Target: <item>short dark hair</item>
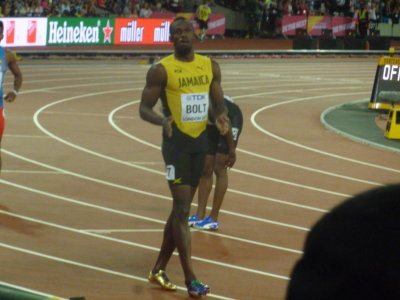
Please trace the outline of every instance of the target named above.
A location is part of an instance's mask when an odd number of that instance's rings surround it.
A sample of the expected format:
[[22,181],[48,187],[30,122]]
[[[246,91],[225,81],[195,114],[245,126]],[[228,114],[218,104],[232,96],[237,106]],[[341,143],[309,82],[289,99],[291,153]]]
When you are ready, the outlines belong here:
[[3,29],[4,29],[4,26],[3,21],[0,20],[0,28]]
[[172,35],[174,28],[174,24],[178,22],[184,21],[189,22],[185,17],[180,16],[180,17],[175,18],[171,24],[170,27],[170,34]]

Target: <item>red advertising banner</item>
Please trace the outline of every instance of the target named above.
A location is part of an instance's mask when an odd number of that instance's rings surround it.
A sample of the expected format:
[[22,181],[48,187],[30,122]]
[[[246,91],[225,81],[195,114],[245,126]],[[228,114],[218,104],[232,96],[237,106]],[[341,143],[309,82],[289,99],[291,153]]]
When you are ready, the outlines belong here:
[[331,26],[333,34],[333,35],[341,37],[345,35],[345,31],[348,30],[354,30],[356,27],[355,21],[353,18],[347,17],[349,18],[339,17],[332,17],[332,21]]
[[27,43],[32,44],[33,44],[36,42],[37,30],[37,20],[28,20],[27,37]]
[[303,15],[299,16],[289,16],[285,15],[287,16],[283,16],[282,23],[282,34],[284,35],[291,36],[295,35],[297,28],[306,29],[308,34],[314,36],[320,36],[323,29],[332,29],[333,36],[344,36],[346,30],[351,29],[355,29],[355,20],[352,18],[339,17],[321,16],[311,16],[307,17]]
[[[210,21],[209,19],[208,26],[207,35],[223,35],[225,32],[225,15],[223,14],[211,14],[210,17]],[[196,15],[193,13],[179,13],[175,15],[176,14],[170,13],[160,13],[154,12],[151,16],[151,18],[174,18],[178,16],[182,16],[191,21],[196,31],[200,28],[199,27],[195,19]]]
[[[207,35],[223,35],[225,32],[225,15],[223,14],[211,14],[208,22],[208,26]],[[200,29],[196,21],[195,30],[196,30]],[[192,15],[192,20],[194,20],[196,16]]]
[[15,30],[16,32],[15,20],[11,20],[6,23],[8,26],[6,28],[6,43],[9,44],[14,44],[15,38]]
[[329,16],[309,16],[308,19],[307,28],[307,32],[309,35],[316,36],[320,36],[323,29],[331,29],[331,17]]
[[169,44],[169,30],[172,19],[153,19],[137,18],[133,19],[129,18],[116,18],[115,21],[115,25],[114,44],[120,45],[137,44]]
[[307,16],[305,15],[296,16],[292,16],[285,15],[282,19],[282,34],[288,36],[292,36],[296,34],[296,28],[305,29],[307,28]]

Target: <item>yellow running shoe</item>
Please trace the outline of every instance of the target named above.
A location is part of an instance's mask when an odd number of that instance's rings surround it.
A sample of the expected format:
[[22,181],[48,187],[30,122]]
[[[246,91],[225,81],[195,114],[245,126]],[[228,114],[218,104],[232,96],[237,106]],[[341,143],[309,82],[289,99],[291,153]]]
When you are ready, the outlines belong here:
[[177,286],[175,284],[171,283],[164,270],[160,270],[155,274],[153,274],[151,270],[148,276],[148,278],[149,282],[154,283],[160,285],[163,289],[171,291],[175,291],[177,288]]

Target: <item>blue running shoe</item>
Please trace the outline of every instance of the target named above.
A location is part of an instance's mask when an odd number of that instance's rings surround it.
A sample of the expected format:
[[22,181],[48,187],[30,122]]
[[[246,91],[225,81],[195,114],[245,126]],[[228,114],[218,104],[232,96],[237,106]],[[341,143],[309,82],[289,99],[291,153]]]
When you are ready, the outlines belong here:
[[209,286],[204,284],[198,280],[192,280],[190,284],[189,284],[187,288],[189,296],[198,298],[209,293],[210,291],[210,290]]
[[199,219],[198,215],[196,214],[191,216],[188,219],[188,224],[189,226],[193,226],[203,220]]
[[217,230],[219,227],[219,222],[212,219],[212,217],[208,217],[196,223],[193,226],[198,229],[210,230]]

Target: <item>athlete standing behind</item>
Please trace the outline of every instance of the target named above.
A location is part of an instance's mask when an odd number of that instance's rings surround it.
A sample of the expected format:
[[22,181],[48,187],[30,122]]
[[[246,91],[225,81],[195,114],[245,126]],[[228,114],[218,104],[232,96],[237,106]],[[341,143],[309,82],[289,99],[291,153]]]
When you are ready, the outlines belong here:
[[[174,54],[165,57],[160,62],[149,69],[146,79],[146,84],[143,90],[139,111],[142,119],[156,125],[162,125],[163,132],[162,152],[166,167],[167,178],[173,201],[172,209],[165,226],[162,245],[156,262],[148,277],[149,281],[158,284],[166,290],[176,290],[176,285],[172,284],[168,278],[165,271],[173,252],[177,247],[189,295],[197,297],[207,294],[210,290],[208,286],[197,280],[192,267],[191,258],[191,236],[187,220],[189,216],[190,206],[202,172],[207,148],[207,133],[206,128],[208,117],[208,111],[210,100],[217,117],[216,124],[221,134],[225,135],[229,130],[229,120],[226,113],[221,85],[221,72],[218,64],[207,57],[193,53],[193,42],[195,38],[194,30],[190,22],[183,18],[176,18],[170,26],[170,38],[174,46]],[[154,107],[160,97],[164,111],[164,117],[155,112]]]
[[[213,123],[209,124],[207,128],[209,143],[209,149],[206,157],[203,175],[200,179],[198,190],[198,205],[196,214],[192,215],[188,220],[189,225],[199,229],[219,229],[218,215],[228,186],[228,176],[227,167],[231,168],[236,160],[236,154],[235,149],[237,145],[239,136],[242,130],[243,122],[243,117],[239,106],[234,103],[232,97],[226,96],[224,97],[228,112],[228,117],[231,123],[232,130],[226,136],[221,136]],[[216,176],[216,181],[214,193],[212,209],[209,216],[205,218],[207,202],[212,189],[213,179],[213,172]]]
[[199,23],[200,33],[199,37],[202,42],[206,39],[206,34],[208,29],[208,25],[209,17],[211,13],[211,9],[209,6],[209,2],[208,0],[204,0],[202,5],[199,6],[196,11],[198,25]]
[[[16,58],[12,52],[7,49],[0,47],[0,150],[1,148],[1,143],[5,125],[4,108],[4,101],[8,102],[12,102],[15,100],[19,90],[22,84],[22,74],[17,64]],[[14,77],[13,90],[7,93],[4,98],[3,90],[5,74],[8,68],[10,69]],[[0,42],[4,36],[4,25],[2,21],[0,21]],[[0,158],[0,173],[2,165],[1,156]]]

